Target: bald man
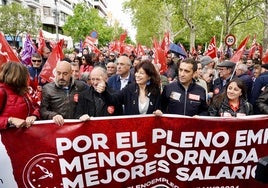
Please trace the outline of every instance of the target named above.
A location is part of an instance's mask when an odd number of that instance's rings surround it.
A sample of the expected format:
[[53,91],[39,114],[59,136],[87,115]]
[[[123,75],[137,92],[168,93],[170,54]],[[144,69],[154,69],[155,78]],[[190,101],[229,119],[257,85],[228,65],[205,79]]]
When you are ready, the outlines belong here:
[[59,61],[55,69],[55,78],[54,82],[50,82],[43,86],[42,93],[42,97],[40,110],[42,119],[47,120],[51,119],[58,125],[64,125],[64,119],[74,119],[74,115],[79,96],[80,93],[89,87],[82,81],[74,80],[72,76],[72,71],[71,64],[66,61]]
[[117,71],[115,75],[111,76],[108,80],[108,86],[114,90],[117,91],[121,90],[127,85],[135,81],[135,79],[133,73],[132,75],[130,70],[132,65],[130,60],[127,56],[121,55],[116,61],[117,67]]

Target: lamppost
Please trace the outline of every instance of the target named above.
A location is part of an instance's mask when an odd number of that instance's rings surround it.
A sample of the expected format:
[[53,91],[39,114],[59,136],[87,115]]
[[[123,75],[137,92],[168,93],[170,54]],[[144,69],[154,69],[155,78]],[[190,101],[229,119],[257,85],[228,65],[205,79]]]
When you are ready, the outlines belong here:
[[58,0],[54,0],[55,4],[54,14],[55,16],[55,21],[56,35],[56,40],[58,43],[59,39],[59,34],[58,30],[59,24],[59,14],[58,10],[57,5]]

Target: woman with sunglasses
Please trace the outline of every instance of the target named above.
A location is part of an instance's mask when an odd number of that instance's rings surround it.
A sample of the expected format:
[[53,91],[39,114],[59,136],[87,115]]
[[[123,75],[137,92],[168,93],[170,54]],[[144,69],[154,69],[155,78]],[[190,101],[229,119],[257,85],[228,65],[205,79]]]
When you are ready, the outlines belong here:
[[84,54],[82,57],[82,65],[80,67],[80,74],[85,73],[83,72],[88,72],[90,73],[93,69],[94,65],[93,58],[93,54],[91,53],[89,54]]

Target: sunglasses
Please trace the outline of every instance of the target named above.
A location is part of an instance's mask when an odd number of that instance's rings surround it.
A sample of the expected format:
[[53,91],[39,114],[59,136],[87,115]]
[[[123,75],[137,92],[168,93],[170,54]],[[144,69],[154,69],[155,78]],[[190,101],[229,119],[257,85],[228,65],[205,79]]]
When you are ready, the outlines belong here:
[[214,74],[210,74],[209,77],[213,78],[214,76]]
[[41,60],[32,60],[32,62],[41,62]]

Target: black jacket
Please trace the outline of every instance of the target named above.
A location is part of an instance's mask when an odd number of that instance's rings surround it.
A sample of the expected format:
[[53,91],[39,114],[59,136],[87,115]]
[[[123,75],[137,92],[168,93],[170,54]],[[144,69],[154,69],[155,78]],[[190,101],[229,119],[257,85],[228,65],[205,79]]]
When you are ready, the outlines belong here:
[[256,101],[256,104],[260,112],[264,114],[268,114],[268,88],[266,85],[265,89],[260,95]]
[[208,107],[206,101],[206,93],[204,88],[198,85],[193,81],[189,86],[187,90],[185,90],[185,89],[179,81],[177,81],[165,86],[162,93],[161,98],[161,108],[164,113],[175,114],[191,116],[198,115],[208,115],[207,111]]
[[215,102],[210,105],[209,110],[209,115],[212,116],[224,116],[225,113],[227,113],[232,116],[235,117],[236,117],[238,113],[240,114],[249,115],[253,115],[253,109],[252,105],[248,102],[242,99],[240,99],[240,104],[239,108],[235,113],[230,106],[229,107],[228,101],[225,97],[222,102],[215,103]]
[[[121,90],[119,92],[113,93],[105,91],[106,97],[107,101],[108,100],[113,104],[119,104],[124,105],[124,115],[135,115],[140,114],[139,109],[139,88],[137,84],[135,83],[131,83]],[[154,93],[154,95],[150,93],[147,95],[149,99],[149,106],[147,111],[146,114],[151,114],[156,110],[160,108],[160,87],[155,95]]]
[[96,117],[103,116],[118,115],[118,108],[115,106],[113,106],[110,104],[105,99],[104,95],[99,93],[95,91],[95,90],[92,86],[87,90],[83,91],[80,95],[78,100],[78,104],[76,109],[75,118],[80,118],[82,115],[87,114],[90,116],[92,116]]

